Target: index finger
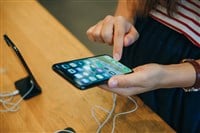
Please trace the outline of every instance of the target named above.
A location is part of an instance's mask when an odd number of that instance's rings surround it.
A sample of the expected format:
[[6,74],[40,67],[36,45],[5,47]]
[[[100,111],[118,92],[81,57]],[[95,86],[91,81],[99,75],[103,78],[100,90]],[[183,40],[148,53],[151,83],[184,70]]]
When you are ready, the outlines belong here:
[[113,44],[114,42],[113,51],[113,56],[116,60],[120,60],[122,55],[123,45],[125,33],[125,29],[122,27],[122,25],[121,21],[115,21],[114,28],[114,33]]

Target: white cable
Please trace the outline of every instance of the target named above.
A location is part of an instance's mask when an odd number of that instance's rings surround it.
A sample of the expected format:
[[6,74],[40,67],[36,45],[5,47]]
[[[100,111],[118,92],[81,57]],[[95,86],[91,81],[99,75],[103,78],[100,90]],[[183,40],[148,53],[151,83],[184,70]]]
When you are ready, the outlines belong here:
[[[108,113],[108,115],[102,124],[100,123],[95,114],[94,109],[93,107],[92,109],[92,115],[95,120],[99,126],[96,132],[96,133],[100,133],[100,132],[103,127],[108,121],[111,117],[115,109],[116,105],[116,99],[117,95],[115,94],[113,94],[113,105],[111,110],[109,111],[104,108],[100,106],[98,106],[96,105],[95,107],[104,111]],[[134,103],[135,107],[136,108],[131,109],[133,110],[128,111],[115,114],[113,118],[113,122],[112,129],[111,133],[114,133],[115,127],[115,123],[116,119],[118,116],[131,113],[137,110],[138,106],[137,102],[132,98],[130,97],[127,98],[130,100]]]
[[96,133],[100,133],[101,130],[111,117],[115,109],[116,105],[116,97],[117,95],[113,93],[113,105],[111,109],[108,114],[108,115],[102,124],[100,124],[96,132]]
[[116,119],[118,116],[128,114],[134,112],[138,109],[138,104],[137,103],[133,98],[129,97],[127,98],[129,99],[135,104],[135,108],[131,109],[133,110],[128,111],[115,114],[113,118],[113,124],[111,133],[114,133],[115,127],[116,123],[115,125]]
[[34,86],[34,84],[32,80],[30,80],[31,86],[31,88],[23,95],[21,99],[20,99],[15,103],[11,102],[13,98],[14,95],[8,96],[10,97],[7,97],[11,99],[5,99],[5,97],[1,98],[0,97],[0,101],[5,109],[4,110],[0,110],[0,112],[14,112],[18,111],[20,102],[33,90]]
[[[5,109],[6,110],[0,110],[0,112],[7,112],[8,108],[9,109],[8,105],[11,106],[15,104],[11,102],[13,100],[13,96],[10,96],[12,97],[8,97],[7,99],[0,99],[0,101]],[[18,110],[18,106],[17,105],[14,109],[13,107],[13,111],[17,111]]]
[[14,96],[18,94],[19,94],[19,90],[15,90],[15,91],[8,93],[0,93],[0,98],[5,97],[9,97]]
[[93,107],[92,108],[91,112],[93,117],[98,125],[100,126],[101,124],[99,120],[97,118],[95,112],[95,108],[99,109],[107,113],[111,112],[110,111],[106,109],[101,106],[97,105],[96,105]]
[[[10,93],[0,93],[0,103],[2,103],[2,104],[5,109],[6,110],[0,110],[0,112],[4,112],[8,109],[10,108],[6,105],[12,106],[13,105],[15,104],[11,102],[13,100],[13,96],[17,95],[18,93],[19,95],[19,90],[16,90]],[[18,109],[17,105],[14,109],[13,107],[13,110],[18,110]]]

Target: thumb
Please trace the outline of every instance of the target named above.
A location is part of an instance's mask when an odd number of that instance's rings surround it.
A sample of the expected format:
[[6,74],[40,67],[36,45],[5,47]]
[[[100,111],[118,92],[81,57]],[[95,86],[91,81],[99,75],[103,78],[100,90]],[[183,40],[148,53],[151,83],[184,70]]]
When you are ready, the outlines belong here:
[[140,85],[141,81],[141,76],[136,73],[131,73],[133,74],[121,75],[113,76],[108,82],[109,89],[110,88],[125,88],[134,87],[138,87],[142,85]]
[[132,26],[130,29],[130,31],[125,35],[124,40],[124,46],[128,46],[135,42],[139,37],[139,34],[136,29]]

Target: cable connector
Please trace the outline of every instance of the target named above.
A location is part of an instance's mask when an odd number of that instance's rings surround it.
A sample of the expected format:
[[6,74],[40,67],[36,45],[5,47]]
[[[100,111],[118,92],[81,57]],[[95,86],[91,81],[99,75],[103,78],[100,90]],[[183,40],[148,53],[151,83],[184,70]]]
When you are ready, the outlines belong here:
[[14,96],[19,94],[19,90],[15,90],[15,91],[8,93],[0,93],[0,98],[2,98]]

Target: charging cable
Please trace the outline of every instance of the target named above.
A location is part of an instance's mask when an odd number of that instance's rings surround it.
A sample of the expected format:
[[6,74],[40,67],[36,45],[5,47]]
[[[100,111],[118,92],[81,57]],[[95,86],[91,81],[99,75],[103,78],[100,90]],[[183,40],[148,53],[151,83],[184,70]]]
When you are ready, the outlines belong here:
[[[116,99],[117,95],[113,93],[113,103],[112,107],[110,111],[100,106],[96,105],[92,108],[91,112],[93,117],[98,125],[98,129],[97,129],[96,133],[100,133],[101,130],[109,120],[114,112],[116,105]],[[136,111],[138,107],[138,105],[136,101],[133,98],[129,97],[127,98],[130,100],[134,103],[135,107],[136,108],[131,109],[133,110],[128,111],[115,114],[113,118],[113,122],[112,129],[111,133],[114,133],[115,127],[116,123],[115,125],[116,119],[118,116],[128,114]],[[99,123],[101,122],[97,119],[96,114],[94,110],[94,108],[97,108],[104,111],[104,112],[108,113],[108,114],[105,120],[101,123]]]
[[14,96],[19,94],[19,90],[16,90],[10,93],[0,93],[0,98],[9,97]]
[[[102,106],[94,105],[96,106],[92,107],[91,112],[92,116],[95,120],[98,125],[98,129],[97,129],[96,133],[100,133],[101,131],[101,130],[109,120],[113,114],[116,106],[116,101],[117,95],[113,93],[112,98],[113,96],[113,104],[111,110],[108,110],[104,108]],[[133,98],[129,97],[127,98],[132,101],[133,104],[134,102],[135,108],[132,109],[132,110],[124,112],[121,112],[114,115],[113,120],[112,129],[111,133],[114,133],[115,127],[116,119],[118,116],[128,114],[134,112],[138,109],[138,105],[136,101]],[[95,108],[99,109],[109,114],[107,116],[106,118],[102,123],[97,119],[95,111]],[[75,131],[65,129],[63,130],[58,130],[53,133],[75,133]]]
[[2,103],[2,104],[5,109],[1,110],[0,111],[1,112],[15,112],[19,110],[19,105],[22,100],[33,90],[34,86],[34,84],[32,80],[30,80],[31,86],[29,90],[23,95],[21,99],[20,99],[15,103],[12,102],[14,96],[19,94],[19,91],[17,90],[10,93],[0,93],[0,103]]
[[98,124],[98,128],[96,132],[97,133],[99,133],[101,130],[111,117],[115,109],[116,105],[116,97],[117,95],[113,93],[113,103],[112,107],[110,111],[105,109],[106,108],[104,108],[100,106],[93,106],[104,111],[109,114],[107,116],[103,123],[99,123],[101,122],[97,119],[95,112],[93,107],[91,111],[93,112],[91,112],[93,117],[97,123]]

